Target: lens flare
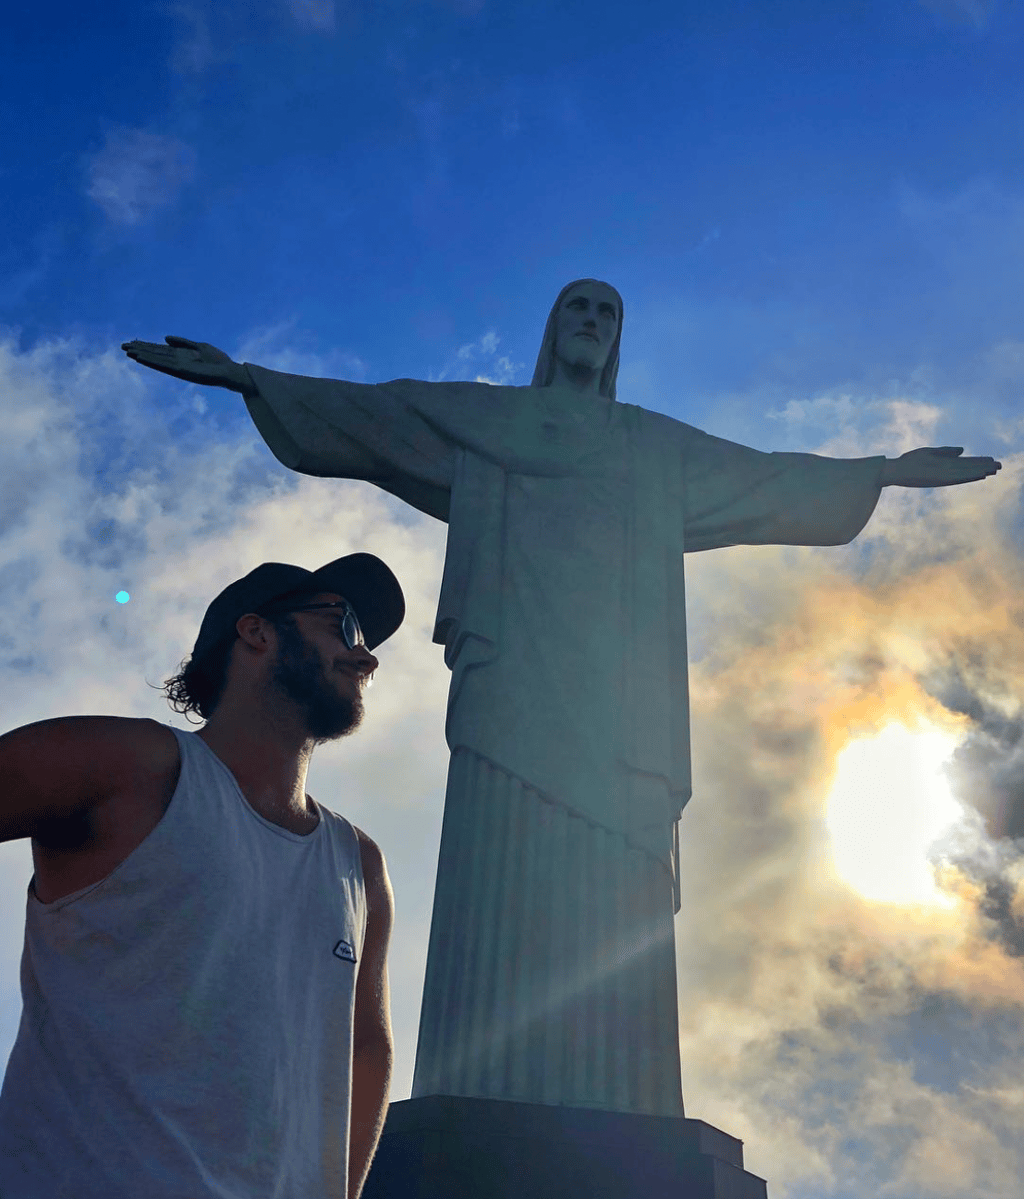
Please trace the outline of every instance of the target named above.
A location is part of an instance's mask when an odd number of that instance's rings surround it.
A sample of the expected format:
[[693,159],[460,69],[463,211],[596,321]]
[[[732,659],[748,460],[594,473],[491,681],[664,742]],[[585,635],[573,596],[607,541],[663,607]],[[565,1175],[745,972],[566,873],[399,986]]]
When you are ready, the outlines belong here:
[[827,801],[826,824],[831,840],[832,865],[838,878],[866,899],[893,904],[920,904],[951,909],[958,901],[938,888],[928,850],[966,815],[952,794],[942,768],[958,744],[956,738],[937,730],[916,731],[894,720],[873,737],[851,741],[838,755],[835,780]]

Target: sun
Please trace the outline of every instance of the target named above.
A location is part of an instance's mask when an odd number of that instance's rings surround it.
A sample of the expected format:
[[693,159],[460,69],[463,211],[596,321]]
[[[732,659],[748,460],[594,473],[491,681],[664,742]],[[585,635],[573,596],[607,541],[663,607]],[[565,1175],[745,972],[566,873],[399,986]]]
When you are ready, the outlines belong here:
[[871,901],[898,904],[918,904],[950,908],[958,901],[937,887],[928,854],[930,847],[964,817],[964,810],[952,795],[942,767],[958,744],[958,739],[940,731],[915,731],[894,720],[873,737],[851,741],[837,756],[835,781],[827,799],[826,824],[831,840],[832,867],[845,884]]

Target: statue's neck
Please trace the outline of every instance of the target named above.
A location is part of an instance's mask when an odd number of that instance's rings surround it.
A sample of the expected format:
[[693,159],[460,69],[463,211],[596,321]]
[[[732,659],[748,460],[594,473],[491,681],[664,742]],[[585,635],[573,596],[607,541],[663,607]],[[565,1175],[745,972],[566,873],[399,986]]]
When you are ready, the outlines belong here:
[[597,399],[607,399],[600,394],[601,371],[589,367],[583,364],[568,364],[556,358],[555,369],[551,385],[562,388]]
[[551,406],[550,411],[596,427],[605,427],[608,420],[612,419],[613,409],[618,406],[607,397],[595,392],[586,392],[566,387],[564,383],[553,382],[547,386],[538,390],[542,391],[545,398],[544,402]]

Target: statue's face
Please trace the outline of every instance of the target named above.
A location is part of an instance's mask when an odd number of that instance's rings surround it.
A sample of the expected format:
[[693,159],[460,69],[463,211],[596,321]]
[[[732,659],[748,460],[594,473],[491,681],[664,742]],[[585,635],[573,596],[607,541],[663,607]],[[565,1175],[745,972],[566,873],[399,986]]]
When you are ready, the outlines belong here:
[[616,293],[602,283],[581,283],[563,297],[556,319],[555,355],[569,366],[585,366],[598,371],[603,370],[618,330],[618,303]]

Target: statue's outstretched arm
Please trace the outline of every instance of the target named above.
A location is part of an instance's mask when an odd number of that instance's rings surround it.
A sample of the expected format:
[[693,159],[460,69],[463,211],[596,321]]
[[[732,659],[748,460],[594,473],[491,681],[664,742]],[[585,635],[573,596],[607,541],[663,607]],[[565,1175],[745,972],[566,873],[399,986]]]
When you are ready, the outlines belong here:
[[894,485],[907,487],[928,488],[955,485],[985,478],[998,472],[1002,464],[991,457],[960,457],[963,453],[963,447],[944,446],[940,447],[926,447],[906,452],[898,458],[887,460],[883,467],[881,481],[883,486]]
[[166,345],[135,340],[123,343],[121,347],[131,359],[153,369],[194,383],[223,387],[245,394],[255,394],[256,390],[244,364],[237,363],[228,355],[212,345],[168,334],[165,338]]

